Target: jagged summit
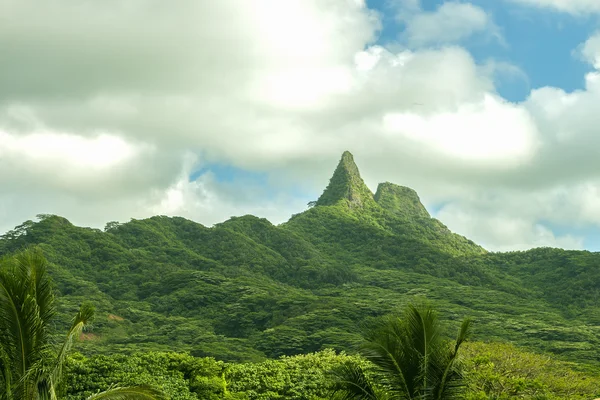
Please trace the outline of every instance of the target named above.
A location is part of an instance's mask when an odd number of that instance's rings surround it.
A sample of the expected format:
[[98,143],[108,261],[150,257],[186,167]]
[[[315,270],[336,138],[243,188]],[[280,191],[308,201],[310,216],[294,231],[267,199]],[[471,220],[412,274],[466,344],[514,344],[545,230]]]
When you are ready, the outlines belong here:
[[430,218],[430,215],[421,202],[419,196],[413,189],[387,182],[383,183],[380,183],[375,194],[374,199],[381,207],[396,214],[399,214],[405,216],[413,216],[426,218]]
[[418,195],[413,189],[387,182],[379,184],[374,196],[361,177],[353,156],[349,151],[345,151],[342,156],[327,187],[314,205],[318,206],[345,205],[352,209],[377,209],[382,208],[397,215],[411,218],[415,217],[430,218],[429,214],[421,202]]
[[328,206],[342,203],[347,205],[351,208],[364,208],[365,206],[374,204],[373,194],[366,185],[360,175],[358,168],[355,163],[353,156],[349,151],[345,151],[342,155],[341,159],[327,187],[316,203],[317,206]]

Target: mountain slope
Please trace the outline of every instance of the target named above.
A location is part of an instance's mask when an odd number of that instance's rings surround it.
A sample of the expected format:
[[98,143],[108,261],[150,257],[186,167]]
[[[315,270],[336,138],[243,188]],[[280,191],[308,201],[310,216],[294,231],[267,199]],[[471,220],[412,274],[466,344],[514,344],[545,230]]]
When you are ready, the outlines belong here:
[[374,200],[383,208],[388,211],[395,214],[400,215],[406,218],[430,218],[430,215],[421,202],[416,192],[410,188],[397,185],[387,182],[378,184],[377,190],[374,196]]
[[75,226],[62,217],[45,215],[37,222],[28,221],[0,238],[0,254],[10,253],[29,245],[40,245],[52,264],[52,272],[60,294],[61,324],[68,324],[68,317],[82,300],[92,300],[100,311],[93,333],[83,345],[86,352],[166,350],[187,350],[196,355],[208,355],[227,360],[250,360],[309,352],[328,347],[349,350],[360,338],[358,327],[415,299],[428,298],[448,317],[450,326],[466,315],[475,318],[476,338],[487,340],[507,340],[541,351],[550,351],[572,360],[598,363],[600,342],[598,292],[600,285],[598,254],[547,249],[516,253],[489,253],[466,238],[449,231],[440,221],[430,217],[413,190],[388,183],[380,184],[375,195],[366,187],[350,154],[345,152],[327,188],[314,206],[276,227],[266,220],[251,216],[236,217],[210,228],[182,218],[159,216],[120,224],[109,223],[105,231]]
[[[453,233],[439,221],[431,217],[421,203],[417,194],[411,189],[388,183],[380,184],[375,196],[367,187],[361,177],[352,155],[348,152],[344,152],[327,187],[317,201],[315,207],[294,216],[282,226],[291,231],[295,232],[311,241],[314,245],[329,246],[329,251],[334,251],[337,246],[353,253],[353,258],[358,253],[370,253],[369,259],[374,260],[379,256],[378,249],[383,252],[382,257],[388,257],[392,247],[392,257],[398,257],[397,251],[407,246],[411,248],[411,256],[418,253],[420,246],[427,255],[432,248],[435,253],[446,253],[453,256],[479,254],[485,253],[484,249],[464,237]],[[408,253],[402,250],[403,255]]]
[[345,151],[342,156],[327,187],[317,201],[315,206],[324,206],[341,205],[346,207],[351,210],[354,209],[368,209],[374,207],[375,203],[373,197],[373,195],[360,176],[359,171],[350,152]]

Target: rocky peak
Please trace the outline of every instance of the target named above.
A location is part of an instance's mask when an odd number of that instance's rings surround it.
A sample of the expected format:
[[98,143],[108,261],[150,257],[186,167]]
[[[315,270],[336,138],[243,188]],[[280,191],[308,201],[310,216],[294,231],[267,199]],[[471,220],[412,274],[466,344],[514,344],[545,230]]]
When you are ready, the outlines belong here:
[[347,205],[351,208],[363,208],[367,205],[374,204],[373,195],[362,179],[357,166],[354,161],[353,155],[349,152],[345,151],[327,187],[316,203],[317,206],[326,206],[339,204],[341,203]]
[[413,189],[387,182],[379,184],[374,199],[383,208],[394,213],[410,217],[419,217],[430,218],[429,214],[421,202],[419,196]]

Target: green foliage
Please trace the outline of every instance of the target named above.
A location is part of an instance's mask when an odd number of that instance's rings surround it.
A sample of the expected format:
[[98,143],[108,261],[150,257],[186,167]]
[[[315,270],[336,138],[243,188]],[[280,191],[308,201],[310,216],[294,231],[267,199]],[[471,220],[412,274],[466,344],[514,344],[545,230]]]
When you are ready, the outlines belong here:
[[340,205],[351,209],[367,209],[375,207],[375,203],[373,199],[373,195],[360,176],[359,171],[354,161],[352,154],[347,151],[344,152],[338,165],[334,172],[329,184],[315,204],[317,206],[325,206]]
[[[150,352],[127,355],[115,354],[110,356],[98,355],[87,358],[77,353],[67,363],[68,400],[73,400],[88,396],[115,381],[131,384],[152,384],[161,388],[172,400],[195,399],[230,399],[263,400],[271,399],[314,400],[329,398],[335,383],[333,371],[345,367],[364,372],[369,378],[376,373],[372,363],[361,357],[326,350],[320,352],[252,363],[225,363],[209,358],[198,358],[179,353]],[[483,400],[517,398],[525,400],[592,399],[599,396],[600,378],[597,373],[575,371],[576,365],[549,359],[549,357],[526,352],[508,344],[495,343],[467,342],[461,346],[460,357],[466,382],[464,397],[469,400]]]
[[220,399],[224,391],[223,381],[220,377],[224,368],[224,364],[209,358],[196,358],[184,354],[153,352],[131,355],[121,355],[117,354],[110,356],[100,355],[88,358],[80,354],[73,356],[67,365],[67,398],[73,400],[89,396],[109,386],[114,382],[119,382],[124,385],[136,385],[149,384],[161,388],[168,397],[173,400],[204,399]]
[[70,359],[67,365],[68,375],[68,398],[73,400],[92,394],[114,381],[119,381],[129,385],[151,384],[162,389],[167,396],[174,400],[197,399],[311,399],[326,397],[333,383],[329,371],[347,362],[365,362],[355,357],[351,357],[329,350],[317,353],[264,361],[259,363],[228,364],[209,358],[197,358],[186,354],[155,352],[108,356],[100,355],[89,358],[79,354]]
[[511,275],[519,277],[523,281],[532,286],[548,301],[574,316],[585,314],[597,324],[600,324],[600,314],[596,308],[600,302],[600,253],[594,253],[587,251],[568,251],[550,248],[538,248],[527,251],[489,254],[482,261]]
[[378,184],[377,190],[374,196],[375,201],[383,208],[393,213],[409,218],[417,217],[424,218],[430,218],[429,214],[421,202],[416,192],[412,189],[387,182]]
[[468,343],[465,347],[466,358],[465,365],[467,371],[468,393],[467,400],[502,399],[511,399],[515,398],[556,400],[563,399],[592,399],[600,396],[600,376],[597,371],[593,374],[579,372],[573,369],[577,365],[558,361],[546,356],[526,352],[517,348],[513,345],[504,343]]
[[[51,282],[47,273],[46,260],[38,249],[29,249],[0,261],[0,400],[55,400],[62,389],[64,364],[74,341],[93,318],[94,310],[90,304],[83,304],[72,322],[62,345],[56,349],[51,340],[50,329],[52,319],[56,312]],[[128,387],[115,387],[94,394],[87,400],[161,400],[165,397],[159,390],[147,385]],[[50,217],[41,216],[45,219]]]
[[[282,226],[273,226],[268,221],[249,216],[232,219],[211,229],[180,218],[157,217],[123,224],[107,232],[76,227],[59,217],[49,217],[31,225],[14,238],[0,240],[0,246],[10,251],[32,244],[39,244],[50,261],[49,272],[55,279],[58,291],[57,328],[65,330],[71,325],[69,319],[84,300],[93,301],[99,311],[92,336],[81,345],[85,354],[100,353],[180,349],[198,356],[211,356],[228,361],[256,361],[263,358],[311,352],[330,347],[340,350],[348,349],[360,339],[353,328],[357,323],[392,312],[415,296],[425,296],[443,312],[455,319],[469,314],[476,318],[479,338],[513,341],[579,361],[596,362],[600,357],[597,351],[600,335],[595,323],[600,307],[593,302],[595,288],[583,282],[588,276],[595,280],[597,257],[595,253],[534,250],[522,253],[453,256],[415,235],[399,236],[375,220],[350,214],[335,206],[311,208]],[[579,263],[580,272],[571,277],[565,260]],[[555,255],[539,261],[539,253]],[[569,282],[574,282],[581,290],[570,289]],[[399,216],[385,219],[389,225]],[[552,262],[564,265],[560,271]],[[544,279],[545,274],[552,274],[552,279]],[[534,272],[525,274],[530,266]]]
[[270,360],[256,364],[238,364],[229,366],[226,374],[229,390],[245,395],[248,399],[255,400],[280,399],[303,400],[322,398],[327,398],[334,384],[330,371],[347,363],[365,363],[358,358],[342,354],[337,355],[333,350],[326,350],[322,352],[290,357],[284,356],[277,360]]
[[52,289],[47,273],[45,260],[39,251],[28,251],[0,261],[0,398],[4,400],[21,399],[35,399],[39,396],[46,398],[57,390],[61,376],[60,371],[60,359],[56,362],[56,351],[50,344],[49,323],[55,313]]
[[415,306],[410,304],[402,317],[388,317],[383,323],[365,333],[365,343],[362,348],[362,354],[375,365],[374,370],[370,375],[363,366],[347,364],[338,370],[334,395],[336,399],[343,400],[424,399],[439,400],[461,398],[463,386],[462,369],[457,360],[459,348],[470,334],[471,321],[467,319],[463,321],[455,342],[451,345],[443,338],[443,329],[435,311],[428,305]]
[[55,280],[57,292],[56,330],[69,330],[70,320],[84,300],[94,302],[98,312],[93,331],[79,347],[84,355],[174,350],[187,351],[192,355],[214,357],[223,361],[261,361],[266,358],[314,352],[324,349],[349,350],[361,340],[355,326],[396,311],[417,297],[425,297],[448,318],[451,329],[467,314],[477,322],[477,339],[509,341],[563,358],[592,365],[600,363],[599,253],[541,249],[511,253],[489,253],[466,238],[450,232],[441,222],[429,217],[413,190],[382,183],[374,197],[362,181],[350,153],[344,155],[328,189],[323,193],[322,202],[278,226],[254,216],[236,217],[210,228],[182,218],[155,217],[123,223],[109,223],[104,231],[74,226],[61,216],[43,215],[38,222],[28,221],[0,237],[0,255],[38,244],[49,261],[48,272]]

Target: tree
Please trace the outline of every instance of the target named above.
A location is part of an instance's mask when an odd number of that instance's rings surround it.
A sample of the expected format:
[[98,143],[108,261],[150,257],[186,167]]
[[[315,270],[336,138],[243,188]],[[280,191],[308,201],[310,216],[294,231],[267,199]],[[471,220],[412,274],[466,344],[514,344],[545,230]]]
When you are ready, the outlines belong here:
[[458,398],[463,386],[463,378],[457,359],[458,351],[461,345],[470,335],[471,321],[467,319],[463,321],[453,345],[443,338],[443,331],[436,312],[429,306],[421,306],[409,305],[402,318],[395,317],[386,319],[377,327],[364,334],[366,342],[360,352],[372,362],[371,367],[365,367],[355,363],[348,363],[337,371],[337,382],[331,398],[343,400],[357,399],[382,400],[402,399],[411,400],[444,400]]
[[[51,280],[47,271],[47,262],[39,249],[29,249],[11,257],[6,257],[0,260],[0,400],[56,400],[60,389],[65,361],[74,341],[93,318],[94,310],[90,304],[83,304],[75,317],[62,345],[57,348],[52,344],[50,324],[56,312]],[[88,400],[162,400],[164,396],[160,390],[147,386],[135,386],[133,387],[114,387],[106,391],[90,396]]]

